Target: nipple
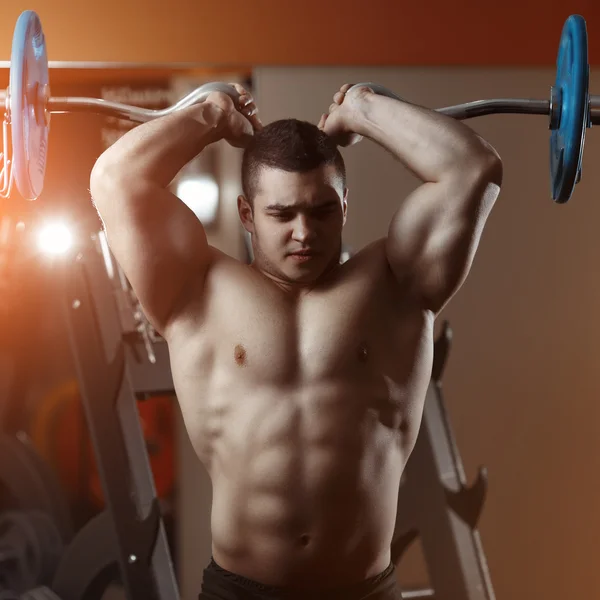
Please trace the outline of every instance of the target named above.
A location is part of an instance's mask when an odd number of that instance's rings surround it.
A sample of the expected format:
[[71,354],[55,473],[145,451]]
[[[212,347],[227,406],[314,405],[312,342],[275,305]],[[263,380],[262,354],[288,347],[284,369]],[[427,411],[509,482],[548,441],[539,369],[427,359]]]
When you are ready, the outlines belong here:
[[359,345],[357,353],[358,359],[359,361],[364,363],[367,361],[368,357],[368,349],[366,343],[365,344],[364,342]]
[[239,344],[235,346],[234,353],[235,362],[240,366],[244,366],[246,362],[246,352],[245,348],[241,345],[239,345]]

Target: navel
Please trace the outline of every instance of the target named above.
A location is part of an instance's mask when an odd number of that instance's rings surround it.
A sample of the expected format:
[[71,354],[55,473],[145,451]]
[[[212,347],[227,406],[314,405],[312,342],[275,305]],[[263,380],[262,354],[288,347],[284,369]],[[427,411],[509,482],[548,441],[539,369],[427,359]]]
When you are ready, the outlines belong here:
[[359,361],[363,363],[367,362],[369,353],[368,348],[366,342],[362,342],[359,346],[357,352],[357,356]]
[[234,351],[234,358],[236,363],[240,366],[244,366],[246,363],[246,351],[244,347],[239,344],[235,346]]

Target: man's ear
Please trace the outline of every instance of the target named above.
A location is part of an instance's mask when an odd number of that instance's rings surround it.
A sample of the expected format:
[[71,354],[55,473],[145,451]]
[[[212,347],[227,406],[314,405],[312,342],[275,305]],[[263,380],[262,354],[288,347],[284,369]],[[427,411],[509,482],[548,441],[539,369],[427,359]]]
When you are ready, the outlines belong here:
[[252,206],[249,200],[243,195],[239,195],[237,200],[238,212],[241,222],[245,230],[249,233],[254,233],[254,229],[253,210]]

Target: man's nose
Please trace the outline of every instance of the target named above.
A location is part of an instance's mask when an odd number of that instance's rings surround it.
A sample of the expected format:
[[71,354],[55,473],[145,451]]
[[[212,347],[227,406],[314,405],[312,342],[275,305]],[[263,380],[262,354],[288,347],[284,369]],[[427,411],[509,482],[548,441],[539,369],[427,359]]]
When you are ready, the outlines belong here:
[[314,237],[315,233],[315,227],[309,218],[304,215],[299,215],[295,220],[293,226],[293,231],[292,236],[294,240],[302,243],[306,243]]

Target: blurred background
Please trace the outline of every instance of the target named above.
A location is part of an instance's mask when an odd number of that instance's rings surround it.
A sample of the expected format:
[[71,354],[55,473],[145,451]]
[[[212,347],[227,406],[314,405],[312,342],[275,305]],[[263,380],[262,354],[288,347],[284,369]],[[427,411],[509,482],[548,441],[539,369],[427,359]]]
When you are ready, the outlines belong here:
[[[483,464],[489,469],[489,491],[478,527],[498,599],[596,597],[600,589],[600,467],[600,351],[600,321],[595,310],[600,301],[600,241],[595,231],[600,183],[600,136],[588,129],[581,181],[568,205],[553,204],[550,194],[548,120],[545,116],[495,115],[468,121],[502,155],[505,184],[485,230],[469,279],[438,321],[449,320],[455,336],[443,380],[445,403],[469,480]],[[38,0],[33,7],[18,0],[0,6],[0,90],[7,87],[13,26],[22,10],[33,9],[40,15],[47,41],[52,96],[86,96],[163,109],[206,81],[238,81],[252,89],[264,123],[290,116],[316,123],[343,82],[376,81],[417,104],[436,108],[483,98],[549,98],[561,29],[569,13],[583,14],[588,25],[592,94],[600,85],[600,5],[589,1],[507,3],[458,2],[404,3],[374,0],[361,7],[340,1],[224,3],[111,0],[95,3]],[[16,192],[0,205],[0,217],[22,223],[23,239],[18,246],[0,242],[0,431],[24,430],[59,478],[78,528],[104,507],[102,492],[80,404],[76,370],[62,311],[61,261],[74,260],[66,247],[99,232],[100,224],[89,198],[89,176],[95,159],[132,125],[90,113],[52,116],[46,179],[41,198],[28,204]],[[210,557],[210,483],[192,449],[170,394],[155,394],[139,402],[140,416],[183,599],[197,598],[203,569]],[[401,165],[369,141],[343,151],[348,171],[349,207],[343,242],[353,251],[384,234],[396,206],[418,184]],[[241,152],[221,142],[181,173],[173,188],[205,224],[211,245],[247,262],[248,250],[236,211]],[[407,588],[427,585],[427,568],[417,543],[400,562],[399,578]]]

